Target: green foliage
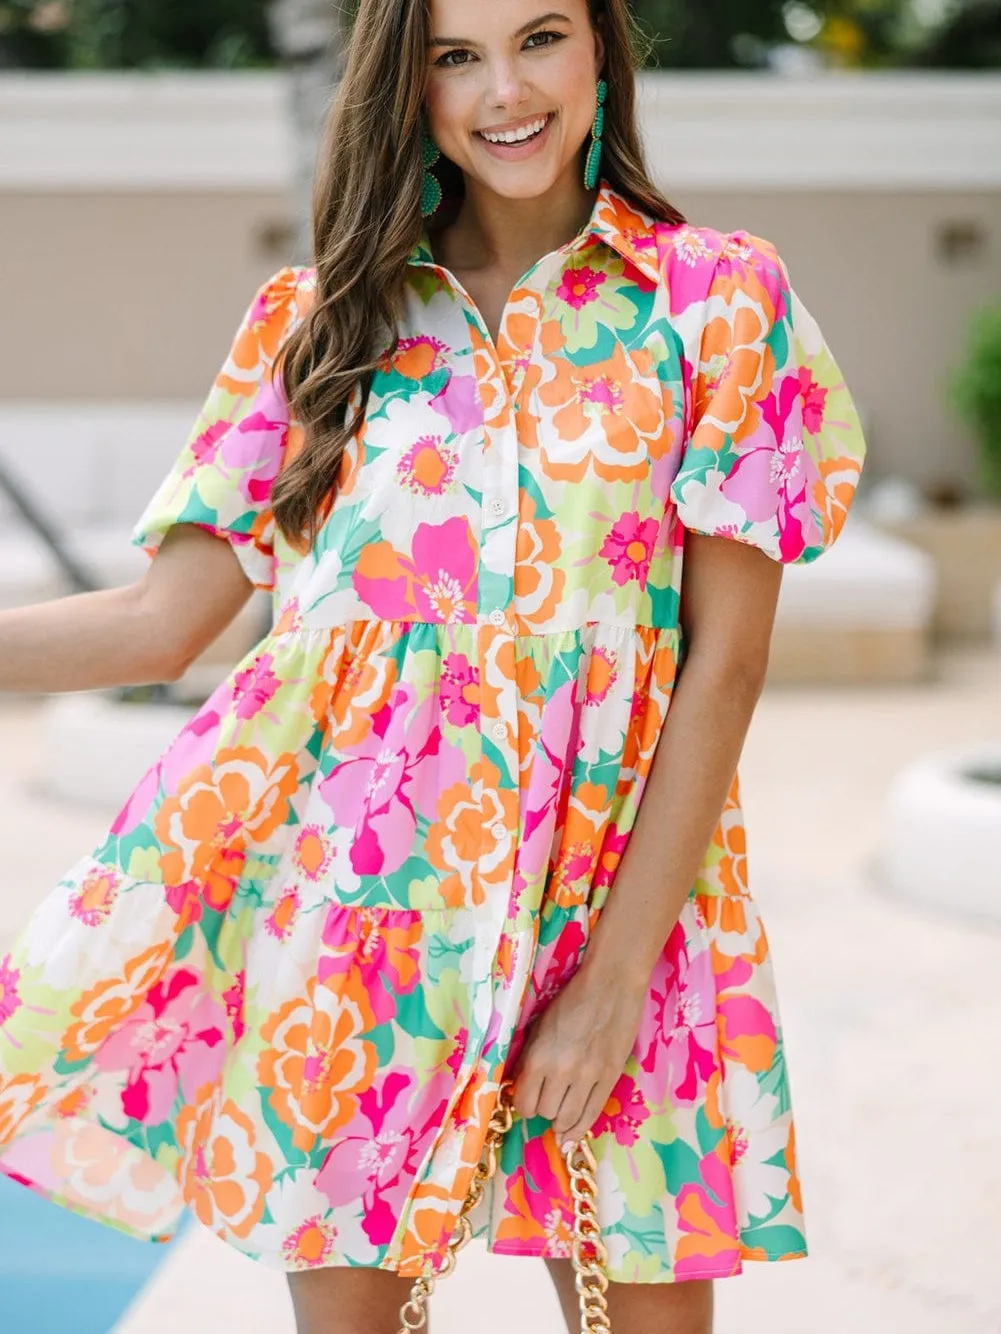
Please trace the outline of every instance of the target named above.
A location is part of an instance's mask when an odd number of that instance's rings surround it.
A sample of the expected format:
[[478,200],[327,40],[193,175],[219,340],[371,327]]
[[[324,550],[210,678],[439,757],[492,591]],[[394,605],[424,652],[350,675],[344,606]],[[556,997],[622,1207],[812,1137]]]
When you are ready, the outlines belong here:
[[[777,47],[791,46],[814,51],[821,63],[844,66],[1001,67],[1001,0],[944,0],[938,20],[921,17],[935,10],[914,0],[630,0],[648,42],[650,63],[669,68],[751,68],[768,65]],[[0,67],[83,68],[243,67],[274,63],[276,57],[267,22],[270,0],[0,0]],[[356,0],[330,0],[332,23],[336,5],[349,16]]]
[[958,412],[973,431],[979,445],[982,482],[989,494],[1001,499],[1001,304],[979,311],[972,320],[963,362],[952,378],[950,387],[952,400]]
[[0,65],[71,69],[244,68],[274,63],[267,21],[268,0],[0,0]]

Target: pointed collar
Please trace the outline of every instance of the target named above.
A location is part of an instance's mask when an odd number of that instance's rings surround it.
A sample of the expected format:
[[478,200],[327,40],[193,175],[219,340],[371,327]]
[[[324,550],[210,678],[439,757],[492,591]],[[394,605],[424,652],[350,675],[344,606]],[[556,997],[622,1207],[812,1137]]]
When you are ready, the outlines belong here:
[[[594,236],[602,241],[633,265],[652,282],[658,282],[660,271],[655,222],[649,215],[636,209],[606,182],[602,180],[589,222],[575,240],[564,248],[568,252],[578,249]],[[411,254],[409,264],[437,268],[426,229]]]

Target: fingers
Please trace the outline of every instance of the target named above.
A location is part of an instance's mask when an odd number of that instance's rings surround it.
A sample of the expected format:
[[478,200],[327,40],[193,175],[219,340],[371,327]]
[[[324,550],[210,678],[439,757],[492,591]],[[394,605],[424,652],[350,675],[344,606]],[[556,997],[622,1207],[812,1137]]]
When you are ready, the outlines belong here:
[[554,1125],[561,1147],[574,1142],[582,1138],[591,1130],[603,1111],[610,1090],[601,1085],[595,1084],[586,1099],[582,1110],[576,1119],[564,1130]]
[[561,1144],[569,1139],[580,1138],[569,1133],[584,1120],[586,1111],[598,1089],[598,1084],[588,1080],[583,1080],[568,1087],[556,1113],[552,1118],[554,1131]]

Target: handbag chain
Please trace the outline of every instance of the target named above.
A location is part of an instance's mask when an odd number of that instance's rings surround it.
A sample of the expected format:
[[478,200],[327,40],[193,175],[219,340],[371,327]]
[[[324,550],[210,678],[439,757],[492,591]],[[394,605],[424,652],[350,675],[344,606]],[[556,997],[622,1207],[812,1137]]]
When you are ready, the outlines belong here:
[[[570,1176],[574,1213],[571,1255],[579,1304],[581,1334],[612,1334],[607,1307],[607,1250],[601,1237],[597,1211],[596,1161],[588,1135],[565,1148],[564,1152]],[[512,1084],[507,1080],[501,1086],[497,1103],[491,1116],[483,1149],[449,1243],[442,1269],[435,1277],[418,1277],[400,1313],[400,1334],[408,1334],[426,1328],[428,1300],[437,1280],[453,1273],[459,1251],[472,1239],[473,1231],[469,1215],[482,1198],[484,1186],[496,1175],[498,1149],[513,1122]]]

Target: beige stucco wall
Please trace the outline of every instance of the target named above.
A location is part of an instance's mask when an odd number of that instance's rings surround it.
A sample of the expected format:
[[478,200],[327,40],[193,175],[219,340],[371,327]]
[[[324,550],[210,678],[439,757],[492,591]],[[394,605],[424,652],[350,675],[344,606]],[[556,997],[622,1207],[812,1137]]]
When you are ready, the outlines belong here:
[[266,244],[268,230],[289,224],[289,211],[282,192],[81,192],[0,193],[0,290],[4,295],[0,326],[0,399],[92,400],[194,399],[202,395],[226,353],[237,323],[259,283],[286,261],[289,246]]
[[[192,400],[201,396],[224,355],[234,326],[258,283],[290,256],[289,207],[282,191],[68,192],[7,190],[0,195],[0,290],[4,295],[0,332],[0,400]],[[972,448],[944,404],[945,376],[956,360],[970,309],[1001,294],[1001,192],[754,192],[735,190],[673,193],[691,220],[728,229],[742,226],[777,243],[802,297],[820,322],[869,421],[873,475],[898,470],[918,481],[972,476]],[[947,262],[939,248],[939,229],[956,222],[973,224],[987,240],[979,255]]]

